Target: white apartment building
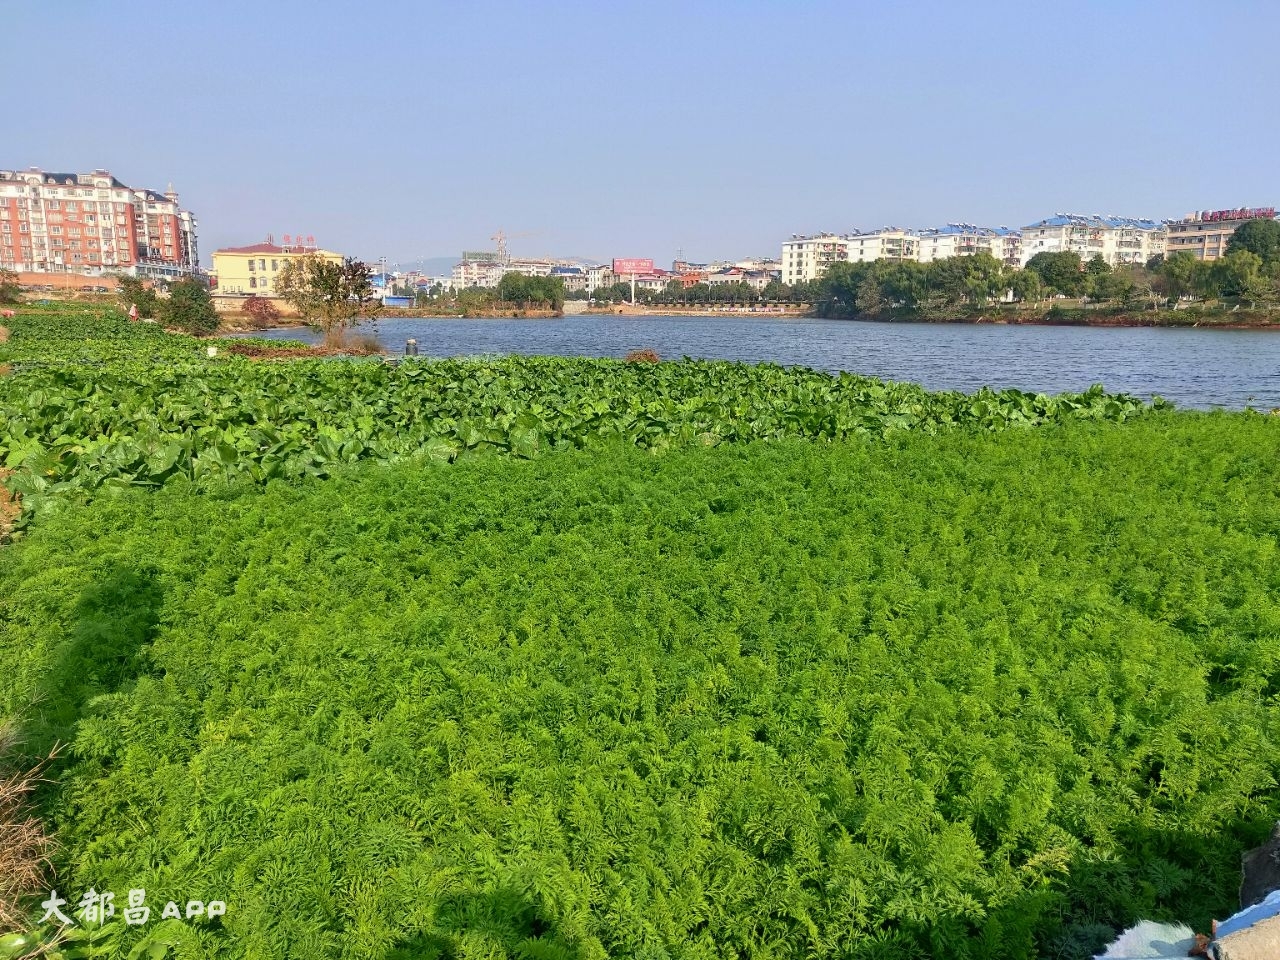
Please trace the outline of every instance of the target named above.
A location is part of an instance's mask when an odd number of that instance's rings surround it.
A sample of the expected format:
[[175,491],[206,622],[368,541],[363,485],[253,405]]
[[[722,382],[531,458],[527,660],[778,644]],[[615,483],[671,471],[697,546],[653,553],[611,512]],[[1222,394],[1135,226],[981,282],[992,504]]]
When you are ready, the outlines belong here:
[[853,262],[869,262],[882,259],[899,260],[914,260],[918,258],[919,238],[914,232],[905,229],[893,227],[885,227],[880,230],[852,235],[846,238],[848,245],[848,261]]
[[590,266],[586,268],[586,290],[589,295],[594,293],[599,288],[611,286],[622,279],[613,273],[611,264]]
[[1022,265],[1040,252],[1076,252],[1085,263],[1095,256],[1100,256],[1111,266],[1146,262],[1151,257],[1165,252],[1167,232],[1164,224],[1152,220],[1059,214],[1022,228]]
[[497,286],[507,269],[506,262],[494,259],[470,259],[465,257],[452,268],[452,284],[454,289],[463,289],[475,287],[492,288]]
[[708,274],[702,282],[712,287],[721,285],[734,284],[745,284],[758,292],[762,291],[769,283],[776,279],[776,273],[771,270],[746,269],[738,266],[732,266],[716,272]]
[[[515,258],[501,255],[495,252],[477,252],[465,251],[462,259],[452,270],[453,288],[479,287],[490,288],[496,287],[505,273],[513,273],[543,277],[566,270],[574,271],[580,269],[579,265],[572,261],[549,258]],[[570,277],[566,274],[566,289],[576,289],[569,285]]]
[[956,256],[964,256],[987,253],[1004,263],[1014,266],[1020,266],[1021,238],[1019,233],[1004,227],[988,228],[967,224],[949,224],[944,227],[919,231],[918,260],[923,263]]
[[511,258],[507,263],[507,272],[514,272],[529,276],[550,276],[554,268],[562,265],[560,261],[544,258]]
[[920,240],[914,232],[900,228],[887,227],[877,231],[840,235],[795,236],[783,244],[780,272],[782,282],[789,285],[819,279],[834,262],[869,262],[881,259],[902,260],[916,260],[919,254]]
[[1011,230],[1004,227],[996,228],[1001,237],[1001,253],[997,258],[1009,266],[1017,267],[1022,264],[1022,247],[1023,243],[1021,231]]
[[795,235],[783,244],[781,260],[781,281],[789,285],[816,280],[834,263],[849,260],[849,235],[822,234],[813,236]]

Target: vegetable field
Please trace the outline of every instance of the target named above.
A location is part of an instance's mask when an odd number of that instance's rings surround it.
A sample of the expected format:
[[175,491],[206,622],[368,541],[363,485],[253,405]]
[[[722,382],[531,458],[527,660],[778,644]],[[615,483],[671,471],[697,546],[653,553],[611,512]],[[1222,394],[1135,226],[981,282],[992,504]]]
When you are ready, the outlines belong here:
[[1130,397],[1106,395],[1100,386],[1084,394],[1049,397],[1018,392],[929,393],[916,386],[796,368],[692,361],[651,365],[602,360],[550,358],[414,361],[395,366],[375,360],[313,360],[271,365],[238,358],[201,358],[202,342],[115,318],[77,318],[62,326],[36,316],[17,326],[8,348],[16,370],[0,381],[0,466],[16,471],[7,484],[24,499],[24,524],[63,499],[178,482],[200,489],[227,482],[325,477],[351,463],[423,457],[446,461],[490,452],[529,458],[552,449],[579,448],[618,440],[657,452],[668,447],[796,438],[831,441],[903,431],[942,432],[958,428],[1019,429],[1077,420],[1122,422],[1151,408]]
[[[60,841],[60,888],[147,889],[150,900],[226,900],[225,917],[190,923],[176,956],[330,958],[1087,957],[1115,927],[1139,917],[1184,919],[1202,928],[1233,906],[1241,851],[1263,837],[1279,813],[1280,420],[1260,416],[1158,413],[1124,425],[1075,421],[1031,431],[894,432],[824,445],[797,440],[676,449],[654,458],[626,438],[532,460],[498,457],[366,466],[330,481],[236,489],[134,491],[54,514],[0,553],[0,707],[28,716],[33,752],[59,738],[71,745],[44,806]],[[350,383],[388,373],[354,367]]]

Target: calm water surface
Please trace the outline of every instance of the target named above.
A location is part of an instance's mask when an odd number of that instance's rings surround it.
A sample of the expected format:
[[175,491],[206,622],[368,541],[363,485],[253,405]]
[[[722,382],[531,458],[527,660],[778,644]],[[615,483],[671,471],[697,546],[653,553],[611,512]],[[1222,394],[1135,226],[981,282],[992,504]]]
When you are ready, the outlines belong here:
[[[370,327],[391,353],[402,353],[406,338],[417,338],[421,355],[442,356],[501,354],[619,357],[634,349],[653,348],[664,359],[688,357],[797,365],[916,382],[930,389],[971,392],[985,385],[1049,393],[1080,391],[1099,381],[1111,392],[1125,392],[1145,399],[1157,394],[1183,407],[1280,408],[1280,331],[971,325],[940,325],[758,318],[580,316],[546,320],[488,319],[388,319]],[[268,336],[314,340],[315,336],[304,330],[278,330]]]

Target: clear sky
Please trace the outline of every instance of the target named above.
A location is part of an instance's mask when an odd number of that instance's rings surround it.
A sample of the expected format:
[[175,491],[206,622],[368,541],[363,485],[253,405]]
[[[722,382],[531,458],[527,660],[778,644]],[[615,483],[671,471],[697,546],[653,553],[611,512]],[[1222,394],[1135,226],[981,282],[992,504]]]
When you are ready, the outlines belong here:
[[103,166],[132,186],[174,187],[199,218],[201,251],[300,232],[347,254],[400,261],[491,248],[490,235],[502,227],[514,254],[592,257],[649,256],[668,262],[680,248],[691,261],[774,254],[790,234],[964,222],[1017,226],[1060,211],[1164,218],[1206,208],[1280,205],[1279,3],[1274,0],[1080,0],[1074,3],[755,0],[629,3],[223,0],[213,2],[65,0],[6,4],[0,12],[0,80],[5,88],[0,167],[80,172]]

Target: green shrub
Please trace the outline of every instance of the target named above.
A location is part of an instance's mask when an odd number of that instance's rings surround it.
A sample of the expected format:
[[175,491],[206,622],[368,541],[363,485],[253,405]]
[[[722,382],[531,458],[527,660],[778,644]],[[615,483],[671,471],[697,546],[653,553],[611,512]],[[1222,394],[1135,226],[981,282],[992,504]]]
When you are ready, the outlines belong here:
[[214,307],[207,287],[196,279],[188,278],[169,284],[169,298],[159,301],[159,317],[165,325],[198,336],[209,334],[217,329],[220,321]]

